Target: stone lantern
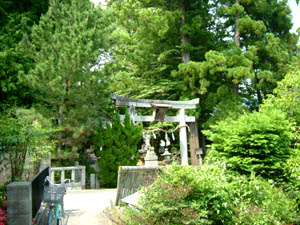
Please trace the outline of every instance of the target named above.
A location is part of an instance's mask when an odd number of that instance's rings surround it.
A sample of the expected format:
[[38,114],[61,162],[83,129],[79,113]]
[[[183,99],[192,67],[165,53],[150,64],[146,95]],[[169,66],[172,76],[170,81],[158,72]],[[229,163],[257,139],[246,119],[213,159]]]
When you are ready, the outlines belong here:
[[158,166],[158,157],[155,152],[154,149],[154,147],[150,146],[147,151],[145,158],[145,166]]
[[168,150],[167,148],[166,151],[161,155],[163,156],[166,163],[166,164],[170,164],[171,160],[171,155],[172,155]]

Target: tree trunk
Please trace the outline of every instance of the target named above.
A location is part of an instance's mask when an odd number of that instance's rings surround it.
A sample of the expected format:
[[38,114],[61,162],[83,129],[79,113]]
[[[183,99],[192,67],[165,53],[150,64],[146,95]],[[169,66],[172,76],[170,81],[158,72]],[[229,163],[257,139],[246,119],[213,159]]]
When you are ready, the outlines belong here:
[[257,77],[257,73],[255,71],[255,76],[253,81],[255,90],[256,90],[256,94],[258,103],[258,107],[261,103],[262,105],[262,96],[261,91],[257,86],[258,81]]
[[[180,22],[181,27],[180,31],[181,35],[181,45],[184,46],[188,45],[190,42],[188,38],[184,33],[183,31],[183,27],[185,24],[185,13],[184,4],[184,0],[180,0],[179,3],[179,9],[182,13],[181,20],[181,24]],[[185,65],[186,64],[190,61],[190,52],[187,52],[185,49],[181,51],[182,61]]]
[[71,81],[69,80],[67,80],[67,89],[66,87],[67,100],[68,104],[67,102],[67,111],[69,114],[70,111],[71,104],[70,100],[71,102],[69,92],[70,91]]
[[[238,28],[238,21],[240,18],[240,14],[238,13],[236,13],[235,18],[235,26],[234,37],[234,41],[237,47],[240,48],[240,32]],[[235,95],[238,96],[239,87],[239,83],[233,83],[233,87]],[[240,4],[239,0],[236,0],[236,4],[240,5]]]
[[[238,48],[240,48],[240,33],[238,27],[238,20],[240,19],[240,15],[238,12],[235,16],[235,26],[234,39],[235,43]],[[236,0],[236,4],[240,5],[240,4],[239,0]]]
[[[58,107],[58,125],[61,129],[63,122],[62,123],[63,118],[63,104],[60,104]],[[62,135],[61,131],[59,131],[58,140],[58,151],[60,152],[62,148]]]
[[[256,89],[257,97],[258,101],[258,105],[261,105],[262,103],[262,98],[261,91],[258,89]],[[259,107],[258,106],[258,108],[259,108]]]
[[202,158],[204,158],[206,153],[206,142],[205,135],[203,133],[203,128],[201,128],[199,132],[200,142],[200,146],[202,149]]

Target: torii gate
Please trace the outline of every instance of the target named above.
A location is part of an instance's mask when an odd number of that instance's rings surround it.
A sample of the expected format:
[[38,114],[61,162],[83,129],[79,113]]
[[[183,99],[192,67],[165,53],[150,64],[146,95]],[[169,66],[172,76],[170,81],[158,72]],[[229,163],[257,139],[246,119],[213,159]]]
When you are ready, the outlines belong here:
[[[184,113],[186,109],[195,109],[197,104],[199,104],[199,98],[187,101],[173,101],[161,100],[139,99],[130,98],[113,94],[111,95],[112,99],[116,100],[115,103],[118,106],[129,106],[129,111],[130,117],[133,122],[151,122],[155,121],[168,122],[179,122],[180,128],[180,141],[181,163],[183,165],[188,165],[188,155],[186,123],[189,123],[191,131],[190,142],[192,162],[193,165],[200,165],[199,161],[196,155],[196,151],[202,151],[199,147],[198,133],[197,129],[196,118],[193,116],[188,116]],[[135,108],[137,107],[144,108],[153,108],[153,116],[147,116],[137,115]],[[180,113],[176,116],[165,116],[168,109],[178,109]],[[125,115],[121,115],[121,120],[124,120]]]

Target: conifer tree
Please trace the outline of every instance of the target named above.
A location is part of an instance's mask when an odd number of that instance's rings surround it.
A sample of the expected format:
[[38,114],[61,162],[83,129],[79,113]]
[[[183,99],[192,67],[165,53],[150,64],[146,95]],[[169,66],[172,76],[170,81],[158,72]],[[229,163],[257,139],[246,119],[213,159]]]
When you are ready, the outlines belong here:
[[125,119],[123,123],[120,121],[120,117],[118,114],[113,117],[111,124],[107,124],[107,128],[103,128],[102,121],[100,121],[94,140],[94,147],[96,155],[99,157],[98,162],[101,169],[98,174],[101,186],[108,187],[116,187],[117,183],[117,178],[119,166],[134,166],[137,164],[139,157],[138,149],[138,145],[142,138],[142,126],[137,126],[131,121],[127,110],[125,115]]
[[32,95],[32,91],[21,82],[18,77],[18,71],[21,69],[28,71],[32,64],[31,60],[24,59],[23,55],[18,48],[18,44],[22,39],[24,33],[30,33],[33,24],[38,22],[40,15],[46,12],[48,8],[48,0],[35,0],[25,1],[1,0],[0,3],[0,73],[0,111],[4,111],[6,109],[16,105],[21,106],[29,106],[33,103]]
[[25,55],[34,62],[35,66],[27,74],[24,70],[20,75],[25,83],[36,91],[35,93],[39,102],[38,109],[44,113],[47,117],[52,119],[64,132],[65,136],[61,133],[59,137],[59,146],[67,144],[69,136],[74,134],[82,126],[86,126],[98,116],[98,111],[104,109],[107,105],[106,89],[107,81],[103,73],[95,68],[99,63],[99,57],[104,50],[105,36],[105,30],[103,26],[103,12],[100,7],[94,7],[93,3],[88,0],[71,0],[67,1],[55,0],[50,0],[50,4],[49,9],[46,14],[42,16],[38,24],[33,27],[31,36],[24,38],[21,46]]

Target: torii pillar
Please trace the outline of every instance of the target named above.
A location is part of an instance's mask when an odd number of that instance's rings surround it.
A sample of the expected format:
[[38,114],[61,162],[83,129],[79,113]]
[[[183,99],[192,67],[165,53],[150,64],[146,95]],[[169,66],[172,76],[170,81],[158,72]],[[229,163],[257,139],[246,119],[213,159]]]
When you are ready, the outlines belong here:
[[186,125],[185,118],[185,109],[183,108],[179,110],[180,126],[180,144],[181,160],[181,164],[184,165],[188,165],[188,154],[187,137]]

